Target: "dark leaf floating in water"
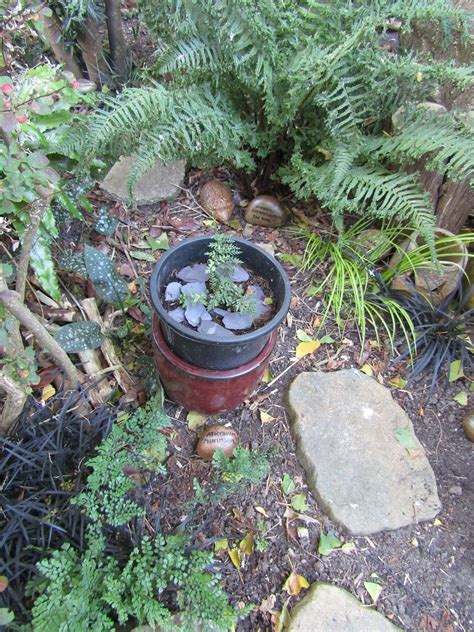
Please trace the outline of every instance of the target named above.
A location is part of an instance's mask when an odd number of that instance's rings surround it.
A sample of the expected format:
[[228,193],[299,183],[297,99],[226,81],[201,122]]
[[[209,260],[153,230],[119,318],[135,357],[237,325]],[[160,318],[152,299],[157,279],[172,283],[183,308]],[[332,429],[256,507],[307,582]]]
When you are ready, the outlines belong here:
[[203,263],[198,264],[194,264],[190,266],[187,266],[180,270],[176,275],[177,278],[188,283],[195,282],[206,282],[209,277],[207,270],[207,264]]
[[223,338],[232,338],[236,336],[234,334],[215,322],[207,320],[202,320],[200,325],[198,328],[198,332],[206,335],[212,338],[214,337]]
[[181,293],[181,284],[177,282],[171,282],[166,286],[165,293],[165,298],[164,296],[165,301],[170,302],[178,300]]

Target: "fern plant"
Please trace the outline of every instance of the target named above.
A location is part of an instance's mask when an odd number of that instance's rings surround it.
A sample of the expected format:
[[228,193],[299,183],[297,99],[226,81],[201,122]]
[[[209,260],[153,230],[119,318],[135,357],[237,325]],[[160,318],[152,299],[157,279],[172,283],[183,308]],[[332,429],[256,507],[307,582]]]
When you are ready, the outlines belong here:
[[[167,535],[157,532],[152,539],[142,534],[148,502],[142,488],[152,475],[164,475],[167,439],[162,432],[169,424],[157,394],[146,406],[130,415],[120,415],[108,436],[97,449],[97,454],[86,463],[91,469],[85,488],[72,502],[82,507],[89,521],[87,528],[87,547],[85,553],[80,553],[67,544],[38,563],[40,577],[32,583],[31,592],[35,597],[32,615],[33,628],[39,632],[61,632],[67,630],[82,632],[115,630],[117,622],[121,625],[133,622],[185,632],[197,625],[223,631],[234,630],[237,616],[219,583],[220,575],[213,571],[213,554],[198,550],[190,550],[188,537],[184,533]],[[136,540],[131,548],[122,545],[126,533]],[[171,607],[172,603],[177,603],[179,614],[177,619]],[[155,526],[159,523],[154,515]]]
[[394,161],[402,165],[429,154],[432,164],[452,179],[467,176],[472,132],[459,128],[453,118],[445,115],[450,147],[446,146],[442,134],[430,135],[434,114],[426,110],[426,120],[395,135],[387,122],[397,109],[435,98],[437,86],[447,79],[464,89],[472,79],[468,69],[448,63],[424,64],[409,50],[393,56],[380,46],[380,38],[394,16],[401,19],[407,31],[415,20],[439,20],[446,31],[467,30],[467,15],[444,0],[421,0],[353,3],[340,0],[324,3],[313,0],[270,0],[233,2],[229,0],[139,0],[140,12],[156,44],[156,63],[146,74],[161,82],[138,88],[129,88],[117,97],[109,97],[70,139],[71,146],[80,146],[89,156],[136,152],[137,160],[128,180],[129,188],[158,158],[165,162],[180,157],[200,166],[227,163],[236,169],[257,175],[257,189],[266,189],[270,176],[278,177],[300,197],[316,196],[331,210],[340,229],[344,212],[395,218],[419,227],[427,239],[431,239],[433,224],[432,203],[421,191],[416,177],[393,172]]

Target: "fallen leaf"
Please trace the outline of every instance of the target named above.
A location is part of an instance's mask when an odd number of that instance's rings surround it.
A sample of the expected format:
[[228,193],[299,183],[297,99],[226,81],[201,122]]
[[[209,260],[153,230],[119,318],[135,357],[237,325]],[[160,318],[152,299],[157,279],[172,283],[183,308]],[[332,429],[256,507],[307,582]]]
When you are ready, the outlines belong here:
[[335,535],[331,530],[326,535],[321,529],[318,547],[318,552],[320,555],[327,556],[334,550],[341,547],[341,543],[339,539]]
[[436,527],[438,527],[442,526],[442,521],[437,518],[433,521],[433,525]]
[[227,223],[233,230],[238,230],[242,228],[239,220],[237,219],[233,220],[231,220],[231,221]]
[[407,383],[407,379],[402,378],[399,374],[388,381],[388,384],[396,388],[400,388],[401,389],[405,387]]
[[360,367],[360,371],[371,377],[373,376],[373,369],[367,362]]
[[214,546],[215,552],[226,550],[228,550],[228,541],[227,539],[223,539],[215,542]]
[[297,359],[300,359],[307,355],[311,354],[319,348],[321,344],[319,340],[312,340],[310,341],[300,342],[296,348],[295,355]]
[[293,322],[293,317],[291,313],[289,311],[286,317],[286,321],[289,328],[291,329]]
[[342,545],[341,549],[344,553],[349,554],[356,552],[356,547],[354,543],[352,542],[347,542]]
[[305,495],[303,493],[299,493],[301,494],[296,495],[291,499],[291,503],[290,503],[293,509],[294,509],[298,512],[305,512],[307,509],[307,504]]
[[174,227],[176,230],[184,232],[195,231],[200,227],[200,223],[196,220],[191,218],[179,217],[172,217],[168,220],[170,225]]
[[41,399],[45,402],[47,401],[56,394],[56,389],[51,385],[53,384],[49,384],[43,388],[42,393]]
[[263,507],[257,506],[255,507],[255,511],[259,513],[264,516],[264,517],[268,519],[269,517],[269,515]]
[[149,262],[153,263],[156,261],[155,257],[151,254],[147,252],[135,251],[130,251],[130,256],[135,259]]
[[42,389],[50,384],[57,376],[60,370],[55,366],[51,366],[41,370],[38,375],[39,375],[40,381],[34,387],[38,389]]
[[261,379],[261,380],[263,383],[268,384],[273,378],[273,376],[269,369],[267,368],[264,373]]
[[468,402],[467,393],[464,391],[460,391],[460,392],[456,394],[453,398],[454,402],[455,401],[462,406],[466,406]]
[[259,611],[263,613],[267,613],[272,612],[275,606],[276,599],[276,595],[272,594],[269,595],[269,596],[263,599],[259,607],[258,608]]
[[284,604],[281,611],[272,617],[272,621],[274,625],[275,632],[284,632],[285,629],[287,629],[290,623],[290,617],[288,607],[289,597]]
[[289,495],[293,493],[295,491],[296,487],[294,482],[290,476],[289,474],[285,473],[282,479],[281,484],[282,490],[284,494],[285,495]]
[[397,428],[393,431],[397,440],[405,449],[409,450],[414,449],[418,449],[418,446],[412,433],[408,428]]
[[132,306],[127,309],[128,316],[129,315],[135,320],[140,323],[144,323],[146,319],[145,315],[139,308],[135,306]]
[[205,424],[207,418],[202,414],[196,411],[189,411],[186,418],[189,430],[194,430]]
[[295,519],[301,520],[307,523],[315,524],[319,524],[318,520],[309,516],[305,514],[301,514],[295,511],[288,506],[285,511],[284,516],[287,520],[297,520]]
[[262,424],[264,424],[269,423],[275,419],[275,418],[266,412],[264,411],[260,411],[260,420]]
[[297,528],[297,532],[298,538],[303,545],[304,546],[305,546],[309,544],[309,530],[306,528],[308,527],[300,526],[298,527]]
[[309,583],[303,576],[299,575],[293,570],[283,585],[282,590],[285,590],[289,595],[294,596],[299,594],[303,588],[309,587]]
[[252,531],[250,531],[245,538],[241,540],[239,545],[241,553],[248,555],[252,555],[254,552],[254,535]]
[[0,575],[0,593],[4,591],[5,591],[8,586],[8,582],[9,584],[7,577],[3,575]]
[[439,625],[438,621],[428,614],[423,614],[418,624],[418,627],[422,630],[437,630],[439,626]]
[[310,342],[314,339],[301,329],[297,329],[296,334],[297,339],[303,342]]
[[323,337],[319,339],[319,342],[322,344],[331,344],[335,342],[335,340],[329,335],[324,335]]
[[452,361],[449,368],[448,380],[451,382],[455,381],[465,376],[461,363],[460,359]]
[[[147,241],[149,245],[153,252],[157,250],[167,250],[169,247],[169,242],[167,233],[163,232],[157,239],[153,238],[148,238]],[[153,262],[155,259],[153,256]]]
[[241,565],[241,560],[240,553],[238,549],[230,549],[229,551],[228,549],[228,554],[234,566],[239,570]]
[[376,583],[372,582],[364,582],[364,585],[371,598],[374,605],[377,601],[383,589],[383,587]]

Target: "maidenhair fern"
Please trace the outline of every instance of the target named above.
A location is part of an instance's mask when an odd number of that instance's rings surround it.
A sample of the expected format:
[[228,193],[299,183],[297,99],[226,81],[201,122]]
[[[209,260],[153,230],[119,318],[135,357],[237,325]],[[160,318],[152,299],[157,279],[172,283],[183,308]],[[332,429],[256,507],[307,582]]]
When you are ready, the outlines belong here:
[[134,182],[159,158],[164,162],[181,157],[198,166],[226,163],[238,170],[256,174],[257,189],[266,189],[270,175],[281,177],[297,195],[316,195],[332,212],[340,228],[344,212],[368,213],[415,223],[430,240],[433,224],[432,204],[421,191],[416,177],[391,172],[395,163],[401,166],[427,156],[431,166],[453,178],[466,178],[470,169],[470,137],[447,113],[438,142],[430,137],[430,127],[441,124],[432,111],[426,111],[423,125],[414,124],[397,133],[390,124],[393,113],[401,107],[409,109],[419,103],[435,99],[439,85],[447,80],[464,90],[472,80],[470,69],[447,62],[428,63],[426,59],[418,59],[413,51],[387,52],[379,42],[395,16],[407,31],[418,19],[439,21],[445,38],[460,31],[467,38],[467,16],[447,0],[369,1],[359,3],[336,0],[329,3],[312,0],[243,0],[239,3],[222,0],[138,0],[141,14],[156,44],[156,62],[146,73],[160,82],[143,87],[127,89],[118,96],[108,97],[70,141],[92,155],[136,152],[137,159],[128,182],[130,192]]

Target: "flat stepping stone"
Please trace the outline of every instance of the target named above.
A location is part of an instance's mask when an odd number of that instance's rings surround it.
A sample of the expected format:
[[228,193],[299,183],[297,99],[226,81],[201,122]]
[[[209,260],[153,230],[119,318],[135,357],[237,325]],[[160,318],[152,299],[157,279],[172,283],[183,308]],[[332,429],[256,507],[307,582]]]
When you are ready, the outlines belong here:
[[386,619],[383,615],[374,610],[362,605],[354,596],[344,589],[324,583],[316,583],[311,586],[306,596],[292,609],[288,632],[395,632],[401,630]]
[[[133,188],[133,201],[137,206],[154,204],[163,200],[174,199],[179,193],[184,181],[185,173],[185,161],[173,161],[164,167],[158,161],[154,167],[137,180]],[[129,197],[127,187],[127,180],[129,172],[136,159],[132,156],[126,156],[119,159],[110,170],[101,185],[102,190],[110,197],[121,202],[128,203]]]
[[411,421],[399,405],[393,400],[389,389],[354,368],[335,372],[305,372],[298,375],[291,384],[286,398],[297,447],[297,456],[306,471],[309,485],[320,505],[330,518],[355,535],[369,535],[385,530],[391,530],[434,518],[441,508],[434,474],[422,446],[415,435]]

